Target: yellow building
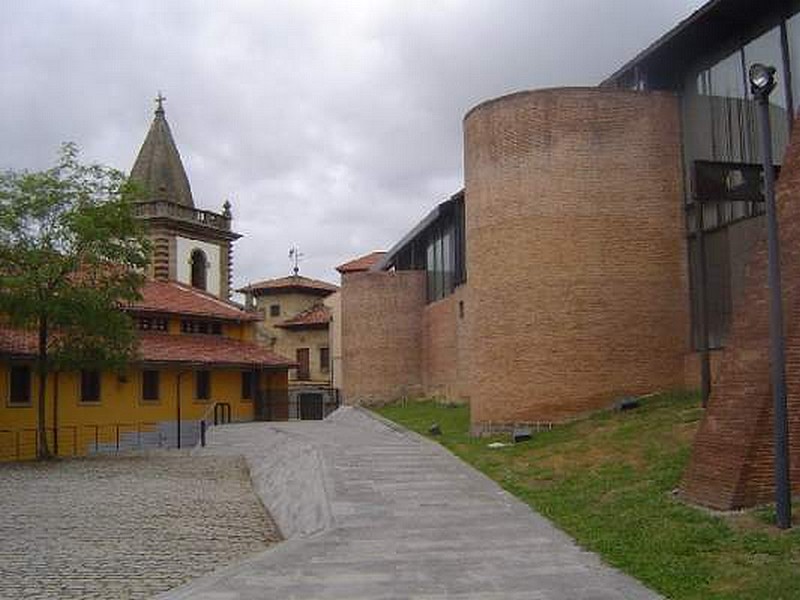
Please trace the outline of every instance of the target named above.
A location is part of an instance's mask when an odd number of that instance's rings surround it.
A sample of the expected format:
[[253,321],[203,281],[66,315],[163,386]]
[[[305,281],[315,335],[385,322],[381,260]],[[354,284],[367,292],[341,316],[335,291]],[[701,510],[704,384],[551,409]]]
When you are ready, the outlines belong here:
[[236,291],[245,294],[247,308],[262,318],[257,325],[257,340],[265,347],[280,355],[294,358],[296,366],[289,374],[289,388],[290,418],[317,418],[337,401],[331,385],[331,361],[329,332],[330,310],[323,304],[324,299],[339,290],[336,285],[295,274],[287,277],[267,280],[251,284]]
[[[138,447],[170,447],[196,445],[200,432],[200,421],[214,422],[214,418],[237,421],[287,419],[287,375],[291,362],[253,342],[256,317],[235,305],[176,282],[150,281],[144,286],[142,300],[128,309],[139,330],[138,358],[122,373],[90,371],[54,373],[49,376],[46,416],[49,447],[64,456]],[[36,332],[0,327],[0,459],[33,458],[36,452],[37,379],[35,375]]]
[[[159,96],[155,116],[130,175],[144,186],[148,194],[136,207],[136,214],[145,225],[155,248],[140,301],[126,309],[139,329],[138,357],[123,373],[90,371],[51,373],[46,392],[46,429],[49,448],[64,456],[136,447],[168,447],[193,445],[199,440],[201,420],[283,420],[288,418],[288,370],[295,363],[255,343],[255,324],[260,318],[228,300],[232,270],[232,243],[240,236],[231,230],[231,205],[226,202],[221,213],[197,208]],[[35,366],[37,339],[35,332],[9,328],[0,322],[0,460],[31,458],[36,455],[38,393]]]

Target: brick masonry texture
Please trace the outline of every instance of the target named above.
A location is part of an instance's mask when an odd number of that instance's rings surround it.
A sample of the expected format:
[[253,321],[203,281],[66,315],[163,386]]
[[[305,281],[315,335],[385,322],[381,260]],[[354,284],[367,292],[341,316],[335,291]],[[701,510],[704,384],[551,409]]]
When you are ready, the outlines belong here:
[[452,295],[426,306],[422,315],[422,361],[421,366],[423,387],[425,395],[442,397],[458,401],[467,401],[469,397],[469,341],[466,324],[466,318],[462,318],[459,306],[461,302],[466,315],[466,286],[461,286]]
[[[767,253],[766,230],[762,223],[761,235],[753,251],[747,268],[743,293],[734,299],[734,316],[728,342],[720,358],[719,372],[714,383],[708,407],[693,447],[692,457],[681,486],[681,495],[690,501],[720,509],[734,509],[772,501],[774,492],[773,409],[770,378],[769,341],[769,303],[767,283]],[[793,135],[787,150],[777,190],[777,201],[781,257],[786,353],[786,375],[789,424],[791,477],[793,493],[800,494],[800,137],[797,133],[800,122],[796,121]]]
[[359,272],[342,274],[342,318],[344,397],[349,404],[364,404],[379,403],[405,396],[414,396],[422,393],[421,356],[422,311],[425,304],[425,273],[420,271],[402,271],[398,272]]
[[466,316],[470,337],[470,383],[473,429],[479,430],[517,422],[558,422],[611,404],[616,397],[682,386],[689,328],[678,104],[674,95],[584,88],[522,92],[480,104],[465,117],[466,230],[469,300]]

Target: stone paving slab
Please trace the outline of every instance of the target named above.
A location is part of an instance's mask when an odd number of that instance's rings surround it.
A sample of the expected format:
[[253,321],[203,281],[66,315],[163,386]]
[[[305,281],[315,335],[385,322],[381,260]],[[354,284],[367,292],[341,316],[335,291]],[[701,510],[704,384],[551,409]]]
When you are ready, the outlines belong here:
[[0,464],[0,598],[55,600],[88,599],[145,599],[269,547],[279,539],[278,532],[253,491],[245,463],[241,457],[193,457],[175,452],[113,457],[101,457],[39,463]]
[[[290,541],[161,596],[161,600],[364,599],[481,599],[570,600],[655,599],[660,597],[631,578],[603,564],[596,555],[581,550],[567,535],[437,444],[390,425],[361,410],[344,407],[324,422],[256,423],[222,427],[213,432],[206,454],[243,452],[252,468],[278,440],[288,454],[314,454],[315,459],[302,465],[318,464],[322,474],[308,473],[317,483],[290,499],[285,491],[261,486],[262,499],[273,514],[273,503],[312,506],[308,514],[300,507],[295,512],[302,515],[330,513],[308,532],[297,530]],[[293,465],[276,466],[273,460],[272,467],[289,470],[285,480],[299,479]]]

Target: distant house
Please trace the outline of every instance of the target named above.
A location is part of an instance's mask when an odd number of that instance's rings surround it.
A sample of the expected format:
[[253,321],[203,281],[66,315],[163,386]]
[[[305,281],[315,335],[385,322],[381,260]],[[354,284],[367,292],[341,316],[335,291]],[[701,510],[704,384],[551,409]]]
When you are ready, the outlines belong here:
[[[83,371],[54,373],[49,378],[45,424],[50,448],[56,448],[59,455],[80,455],[93,452],[138,447],[189,445],[197,443],[200,420],[229,419],[239,421],[288,418],[288,370],[295,362],[255,343],[258,316],[229,301],[232,243],[239,235],[231,231],[230,205],[226,203],[221,214],[196,208],[184,169],[160,103],[131,175],[150,192],[135,208],[153,242],[154,252],[141,300],[126,308],[139,332],[138,357],[122,372]],[[37,383],[34,373],[37,340],[34,332],[0,326],[0,460],[31,458],[36,455]]]
[[296,367],[289,372],[289,387],[290,416],[294,418],[313,418],[322,408],[322,404],[330,404],[333,398],[329,328],[331,313],[323,300],[338,291],[338,286],[326,282],[297,275],[267,280],[251,284],[237,290],[246,296],[245,304],[249,310],[260,316],[257,326],[257,341],[277,354],[293,357]]

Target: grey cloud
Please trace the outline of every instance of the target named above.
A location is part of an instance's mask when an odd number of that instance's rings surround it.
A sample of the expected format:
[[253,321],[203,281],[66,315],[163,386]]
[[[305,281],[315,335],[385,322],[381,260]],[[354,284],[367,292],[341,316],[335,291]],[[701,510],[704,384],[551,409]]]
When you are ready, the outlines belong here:
[[302,272],[335,281],[334,266],[356,255],[389,247],[435,204],[462,186],[462,116],[475,103],[516,90],[558,85],[593,85],[692,11],[701,0],[563,0],[320,1],[228,2],[178,1],[34,0],[7,4],[0,28],[0,72],[5,83],[0,90],[0,168],[42,168],[50,164],[61,141],[72,140],[84,149],[84,157],[129,170],[151,121],[154,95],[160,88],[167,97],[166,110],[199,206],[219,210],[225,198],[234,201],[235,227],[246,236],[235,247],[235,285],[288,273],[287,248],[297,243],[305,255]]

